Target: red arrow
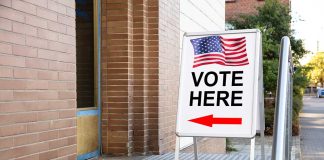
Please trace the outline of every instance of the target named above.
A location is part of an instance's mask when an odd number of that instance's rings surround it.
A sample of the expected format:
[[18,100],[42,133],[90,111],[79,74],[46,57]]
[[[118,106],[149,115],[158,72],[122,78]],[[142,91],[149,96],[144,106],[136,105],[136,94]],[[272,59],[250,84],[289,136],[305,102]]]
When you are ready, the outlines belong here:
[[209,115],[193,119],[189,120],[189,121],[199,124],[204,125],[210,127],[212,127],[213,124],[217,124],[234,125],[241,125],[242,123],[242,118],[213,118],[213,114]]

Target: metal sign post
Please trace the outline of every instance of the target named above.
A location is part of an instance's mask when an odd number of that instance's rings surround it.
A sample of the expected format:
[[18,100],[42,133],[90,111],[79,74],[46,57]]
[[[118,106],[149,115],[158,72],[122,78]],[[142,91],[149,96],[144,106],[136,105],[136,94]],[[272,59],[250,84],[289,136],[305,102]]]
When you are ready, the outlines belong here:
[[185,33],[183,40],[183,44],[181,58],[181,67],[176,134],[177,134],[176,147],[176,154],[175,158],[179,159],[179,151],[180,137],[193,137],[195,158],[198,159],[197,137],[234,137],[251,138],[251,158],[254,159],[255,141],[255,135],[257,131],[264,132],[264,125],[263,104],[263,89],[261,39],[261,32],[254,29],[252,30],[241,30],[221,32],[195,33]]

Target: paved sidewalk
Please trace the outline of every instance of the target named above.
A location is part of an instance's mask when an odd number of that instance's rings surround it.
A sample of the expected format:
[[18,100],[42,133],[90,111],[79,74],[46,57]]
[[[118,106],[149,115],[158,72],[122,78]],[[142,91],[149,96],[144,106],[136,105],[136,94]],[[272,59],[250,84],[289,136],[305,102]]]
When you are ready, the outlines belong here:
[[310,97],[304,97],[304,105],[302,113],[300,114],[301,130],[301,147],[303,160],[323,160],[324,158],[324,98],[318,98],[312,97],[308,96]]
[[[233,145],[233,147],[238,150],[237,151],[228,153],[226,154],[213,154],[199,153],[199,160],[249,160],[250,146],[250,140],[248,139],[236,138],[231,138],[229,139]],[[174,158],[174,153],[166,153],[168,154],[160,155],[145,156],[135,157],[123,157],[107,158],[107,160],[173,160]],[[292,160],[300,160],[300,138],[298,137],[293,137],[292,158]],[[266,160],[270,160],[271,159],[272,137],[267,136],[269,137],[265,137],[265,156]],[[255,159],[257,160],[261,160],[261,154],[260,137],[256,137],[256,142]],[[180,153],[180,159],[183,160],[192,160],[194,159],[193,154],[194,153]]]

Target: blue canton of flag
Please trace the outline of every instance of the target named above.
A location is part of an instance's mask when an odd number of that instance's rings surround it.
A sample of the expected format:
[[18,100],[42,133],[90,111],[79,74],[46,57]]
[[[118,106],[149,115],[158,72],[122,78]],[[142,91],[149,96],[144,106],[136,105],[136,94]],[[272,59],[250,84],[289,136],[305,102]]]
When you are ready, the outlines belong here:
[[195,51],[195,55],[197,55],[206,53],[215,52],[222,52],[221,41],[220,37],[218,36],[211,36],[209,37],[200,38],[196,39],[192,39],[191,42],[193,45]]

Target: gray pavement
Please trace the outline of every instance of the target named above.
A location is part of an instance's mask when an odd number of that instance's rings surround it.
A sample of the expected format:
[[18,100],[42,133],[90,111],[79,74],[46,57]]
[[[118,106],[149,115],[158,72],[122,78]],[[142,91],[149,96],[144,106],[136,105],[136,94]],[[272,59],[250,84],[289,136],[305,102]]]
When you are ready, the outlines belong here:
[[324,98],[318,98],[312,97],[308,96],[310,97],[304,97],[304,105],[302,113],[300,114],[301,130],[301,148],[303,160],[324,160]]
[[[231,143],[233,146],[237,151],[232,152],[224,154],[217,154],[199,153],[199,160],[249,160],[250,145],[250,141],[249,139],[237,138],[230,138]],[[173,160],[174,158],[174,153],[165,153],[167,154],[159,155],[146,156],[130,157],[115,157],[105,158],[103,159],[112,160]],[[299,160],[300,158],[300,144],[299,137],[293,137],[292,156],[292,160]],[[271,159],[272,137],[273,136],[266,136],[265,139],[265,160],[269,160]],[[257,160],[261,160],[261,152],[260,137],[256,137],[256,141],[255,158]],[[193,153],[187,153],[181,152],[180,155],[180,160],[192,160],[195,158],[194,157]]]

